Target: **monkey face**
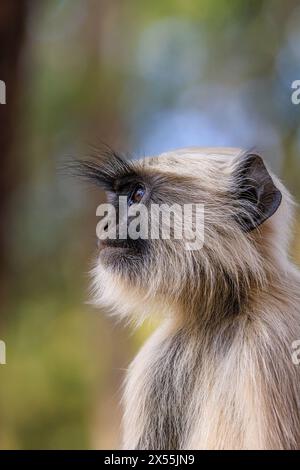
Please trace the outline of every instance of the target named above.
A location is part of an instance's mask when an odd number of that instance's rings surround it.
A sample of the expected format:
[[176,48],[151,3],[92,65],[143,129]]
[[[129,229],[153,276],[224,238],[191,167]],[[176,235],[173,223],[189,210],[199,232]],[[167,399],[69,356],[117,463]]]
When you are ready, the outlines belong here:
[[[241,277],[241,273],[253,271],[253,276],[261,275],[259,271],[259,258],[254,236],[259,226],[275,213],[281,202],[281,193],[275,186],[260,157],[254,154],[243,154],[237,149],[184,149],[131,162],[110,151],[92,161],[81,164],[82,174],[106,190],[108,202],[113,209],[100,224],[98,234],[100,238],[98,254],[94,271],[94,289],[99,297],[105,297],[105,289],[110,296],[124,299],[134,292],[141,306],[144,300],[163,298],[165,302],[186,304],[200,298],[207,289],[208,284],[212,285],[220,279],[229,279],[231,284]],[[162,220],[161,206],[172,209],[168,219],[169,236],[165,236],[166,221]],[[199,244],[196,249],[190,249],[191,235],[196,237]],[[199,207],[203,208],[201,223],[197,224],[195,216]],[[190,214],[184,219],[184,210],[190,206]],[[180,231],[181,224],[181,238],[176,231]],[[155,226],[155,237],[152,230]]]

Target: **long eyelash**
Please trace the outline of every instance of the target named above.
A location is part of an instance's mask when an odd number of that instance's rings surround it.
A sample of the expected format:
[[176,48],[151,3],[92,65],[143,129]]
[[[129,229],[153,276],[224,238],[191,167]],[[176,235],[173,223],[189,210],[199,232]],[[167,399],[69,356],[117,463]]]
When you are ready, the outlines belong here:
[[132,175],[132,176],[136,174],[133,164],[123,156],[117,153],[108,147],[100,152],[80,160],[74,160],[68,164],[68,171],[74,176],[78,176],[106,190],[113,191],[115,190],[115,185],[116,181],[126,176]]

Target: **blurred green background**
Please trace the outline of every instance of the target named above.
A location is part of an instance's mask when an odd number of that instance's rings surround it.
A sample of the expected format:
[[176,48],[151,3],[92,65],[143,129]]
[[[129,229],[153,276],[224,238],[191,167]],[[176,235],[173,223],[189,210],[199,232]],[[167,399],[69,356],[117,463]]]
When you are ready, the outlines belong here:
[[[299,202],[300,132],[300,107],[291,103],[291,83],[300,77],[300,5],[298,0],[144,0],[54,0],[50,1],[0,0],[0,78],[7,83],[7,104],[0,109],[1,185],[0,289],[1,299],[0,338],[7,343],[7,365],[0,365],[0,448],[114,448],[119,447],[120,389],[125,368],[152,328],[148,324],[135,333],[85,304],[88,297],[88,272],[95,248],[96,207],[103,198],[101,193],[56,171],[69,156],[81,157],[100,141],[136,156],[152,154],[186,145],[219,145],[255,147],[263,152],[269,164],[281,177]],[[300,233],[298,221],[293,244],[293,257],[300,263]]]

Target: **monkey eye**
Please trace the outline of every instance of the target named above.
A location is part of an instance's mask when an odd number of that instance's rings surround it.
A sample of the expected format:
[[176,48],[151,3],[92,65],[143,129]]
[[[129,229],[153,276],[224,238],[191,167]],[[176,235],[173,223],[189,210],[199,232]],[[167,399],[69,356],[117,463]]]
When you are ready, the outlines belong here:
[[135,187],[128,198],[128,205],[130,206],[133,204],[139,204],[142,199],[145,193],[145,187],[140,184],[139,184],[135,186]]

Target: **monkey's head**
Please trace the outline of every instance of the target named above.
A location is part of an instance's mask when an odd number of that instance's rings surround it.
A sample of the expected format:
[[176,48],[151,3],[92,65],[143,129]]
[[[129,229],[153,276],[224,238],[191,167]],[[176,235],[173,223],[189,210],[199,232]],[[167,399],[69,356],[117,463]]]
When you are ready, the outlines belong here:
[[[100,239],[93,275],[93,289],[96,302],[110,307],[122,315],[132,314],[141,319],[151,311],[176,309],[188,312],[206,310],[213,308],[215,296],[226,299],[228,309],[235,309],[249,288],[263,283],[276,256],[276,251],[285,249],[283,235],[277,230],[278,224],[275,220],[279,213],[286,212],[289,207],[289,195],[279,181],[270,174],[259,155],[230,148],[186,148],[139,160],[128,160],[110,151],[82,164],[83,174],[104,189],[114,211],[105,214],[98,231]],[[128,217],[124,219],[124,208],[128,210]]]

